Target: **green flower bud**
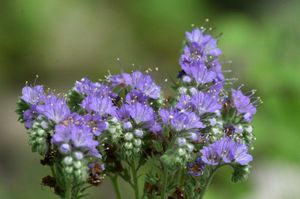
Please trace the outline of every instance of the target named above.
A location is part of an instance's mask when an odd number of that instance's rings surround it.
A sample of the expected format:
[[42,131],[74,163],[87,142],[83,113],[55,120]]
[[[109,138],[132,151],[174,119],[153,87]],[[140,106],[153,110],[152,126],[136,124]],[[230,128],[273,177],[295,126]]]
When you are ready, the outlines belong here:
[[127,132],[124,136],[125,140],[129,141],[133,139],[133,134],[129,132]]
[[133,144],[137,147],[141,146],[142,142],[141,139],[134,139]]
[[69,166],[68,166],[64,168],[65,172],[68,174],[72,174],[73,172],[73,167]]
[[124,145],[125,148],[129,150],[133,148],[133,146],[131,142],[126,142]]
[[73,162],[73,158],[70,156],[66,156],[63,160],[63,164],[67,165],[71,165]]
[[73,163],[74,167],[74,168],[79,169],[82,167],[82,163],[80,161],[76,161]]
[[179,148],[178,151],[179,156],[185,156],[186,154],[186,150],[182,148]]

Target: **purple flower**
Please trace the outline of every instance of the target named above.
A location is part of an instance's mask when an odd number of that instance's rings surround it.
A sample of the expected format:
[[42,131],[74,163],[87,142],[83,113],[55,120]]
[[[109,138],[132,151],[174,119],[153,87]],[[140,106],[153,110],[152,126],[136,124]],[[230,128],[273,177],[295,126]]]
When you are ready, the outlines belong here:
[[216,95],[213,93],[205,93],[200,91],[198,92],[192,96],[191,101],[191,103],[196,112],[200,115],[201,115],[205,113],[212,113],[220,109],[221,109],[222,105],[218,102],[218,95]]
[[90,112],[94,111],[100,115],[108,114],[111,115],[115,115],[116,109],[116,107],[114,106],[111,98],[107,96],[95,96],[89,95],[91,96],[87,96],[82,102],[81,106],[85,109]]
[[203,161],[207,164],[212,165],[217,165],[221,163],[222,160],[223,162],[224,163],[237,163],[241,165],[247,165],[251,160],[252,162],[252,156],[248,154],[248,149],[246,145],[244,144],[238,143],[234,141],[227,137],[225,137],[221,139],[208,146],[204,147],[201,151],[202,156],[201,157]]
[[93,139],[93,134],[91,133],[89,128],[83,126],[81,127],[71,124],[67,125],[67,126],[60,124],[61,125],[56,125],[55,132],[52,138],[52,143],[58,146],[61,153],[64,154],[74,151],[80,150],[81,151],[88,155],[96,157],[102,157],[99,153],[96,148],[97,147],[99,143]]
[[59,123],[66,119],[69,115],[70,114],[70,110],[68,106],[67,105],[65,100],[57,97],[53,95],[48,95],[50,96],[45,97],[44,104],[42,105],[37,105],[37,107],[36,108],[38,113],[42,114],[48,118],[56,123]]
[[25,86],[22,90],[22,94],[21,99],[28,103],[32,105],[34,105],[39,103],[42,98],[43,100],[44,95],[44,91],[43,87],[44,86],[38,85],[33,87]]
[[159,113],[164,124],[170,125],[172,127],[177,131],[188,130],[194,130],[198,129],[203,128],[205,127],[200,120],[200,119],[195,113],[187,111],[184,111],[184,112],[172,109],[172,110],[161,109],[159,112]]
[[70,118],[71,120],[69,121],[78,126],[84,126],[90,129],[90,130],[94,135],[99,136],[108,126],[107,122],[105,122],[101,116],[96,114],[87,114],[82,116],[76,113],[73,113]]
[[121,86],[124,87],[128,86],[132,84],[132,79],[130,74],[126,73],[122,73],[118,75],[111,75],[109,79],[113,87],[117,86]]
[[138,102],[141,103],[146,103],[146,102],[148,98],[145,94],[144,96],[144,93],[141,92],[136,90],[133,90],[127,94],[126,97],[126,102],[129,104]]
[[33,122],[35,119],[37,114],[36,113],[36,108],[34,104],[33,106],[32,106],[23,113],[23,118],[25,126],[25,128],[29,129],[30,128],[32,127]]
[[187,32],[186,34],[187,40],[188,38],[189,43],[195,43],[202,47],[203,49],[203,53],[206,55],[217,56],[221,55],[222,51],[221,50],[217,48],[217,40],[214,39],[211,35],[203,34],[203,31],[197,28],[193,30],[191,31],[193,32]]
[[215,166],[219,164],[220,162],[220,157],[218,153],[218,145],[214,144],[211,144],[211,145],[203,147],[204,148],[200,151],[202,155],[201,158],[206,164]]
[[129,115],[137,124],[144,123],[153,123],[155,119],[154,114],[154,113],[153,109],[149,106],[145,104],[137,103],[133,103],[135,104],[125,104],[124,106]]
[[233,158],[234,162],[239,163],[241,165],[246,165],[253,160],[253,157],[249,154],[248,153],[248,149],[246,145],[244,144],[236,143],[233,147],[231,151],[230,152]]
[[194,176],[201,176],[203,173],[205,166],[204,162],[200,159],[202,158],[197,158],[195,162],[191,163],[188,164],[188,174]]
[[189,75],[199,84],[204,84],[208,83],[213,82],[213,81],[217,76],[218,75],[214,71],[207,69],[207,67],[203,64],[196,66],[187,66],[185,65],[182,67],[188,75]]
[[189,95],[183,94],[182,94],[179,99],[178,103],[176,104],[176,108],[182,110],[186,109],[190,109],[191,107],[191,97]]
[[145,95],[149,97],[154,99],[158,99],[160,96],[160,87],[156,85],[150,75],[145,75],[139,71],[134,71],[131,76],[132,78],[132,88],[136,89],[140,91]]
[[251,102],[249,97],[244,95],[239,89],[237,90],[232,89],[232,99],[233,105],[237,110],[239,113],[244,114],[244,119],[248,122],[250,122],[251,121],[253,116],[256,112],[256,108],[255,107]]
[[81,81],[76,81],[75,85],[74,90],[81,94],[85,95],[102,96],[109,96],[114,97],[115,95],[112,91],[110,87],[104,84],[99,83],[97,82],[95,83],[91,81],[87,78],[82,78]]

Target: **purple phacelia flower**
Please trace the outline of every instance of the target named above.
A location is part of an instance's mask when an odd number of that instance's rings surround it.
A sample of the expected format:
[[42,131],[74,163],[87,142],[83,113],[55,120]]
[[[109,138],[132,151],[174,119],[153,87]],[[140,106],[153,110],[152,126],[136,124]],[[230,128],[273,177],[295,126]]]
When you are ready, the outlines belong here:
[[100,157],[102,156],[99,153],[96,148],[97,147],[99,143],[93,139],[93,134],[91,133],[89,128],[82,126],[80,127],[73,124],[65,125],[59,124],[61,125],[56,125],[55,132],[52,138],[52,142],[53,144],[58,146],[61,153],[64,154],[68,153],[72,151],[78,151],[78,150],[89,156]]
[[114,97],[115,95],[112,91],[111,87],[107,86],[109,85],[102,84],[97,82],[95,83],[91,81],[87,78],[82,78],[81,81],[76,81],[75,85],[74,90],[81,94],[85,95],[102,96],[107,96]]
[[37,115],[36,110],[36,106],[34,105],[32,106],[23,113],[23,117],[25,128],[29,129],[30,128],[32,127],[33,122],[36,118]]
[[133,103],[135,104],[125,104],[124,106],[130,117],[132,119],[138,124],[143,123],[150,123],[152,124],[155,120],[154,112],[152,108],[149,106],[145,104],[137,103]]
[[163,122],[165,124],[169,125],[177,131],[190,130],[196,130],[205,127],[200,120],[200,119],[195,113],[187,111],[184,111],[184,112],[172,109],[172,110],[161,109],[159,112],[159,116],[160,115]]
[[193,30],[191,31],[193,32],[186,32],[186,36],[188,40],[189,43],[195,43],[202,47],[203,51],[203,54],[208,55],[214,56],[218,56],[222,54],[222,52],[221,50],[217,48],[217,40],[215,40],[212,36],[207,34],[203,34],[203,31],[197,28]]
[[199,84],[204,84],[212,82],[216,79],[217,75],[215,72],[215,71],[210,70],[203,64],[195,66],[189,67],[191,66],[183,66],[183,68],[186,72],[189,75]]
[[202,155],[201,158],[206,164],[215,166],[219,164],[220,162],[220,156],[218,154],[218,146],[215,144],[211,144],[211,145],[203,147],[204,148],[200,151]]
[[237,143],[233,146],[233,147],[231,151],[230,152],[233,158],[234,162],[239,163],[241,165],[246,165],[253,160],[253,157],[249,154],[248,153],[248,149],[246,145],[245,144]]
[[94,112],[100,115],[104,115],[107,114],[111,115],[115,115],[116,109],[116,107],[114,106],[111,98],[107,96],[95,96],[89,95],[91,96],[88,96],[82,101],[81,106],[86,110],[90,112]]
[[126,73],[122,73],[118,75],[112,75],[109,77],[109,81],[110,81],[113,87],[118,86],[125,87],[131,85],[132,85],[132,79],[130,74]]
[[39,85],[33,87],[25,86],[22,90],[22,94],[21,99],[25,101],[25,102],[29,104],[34,105],[38,104],[40,101],[40,100],[44,98],[44,91],[43,86]]
[[143,104],[146,103],[147,99],[148,101],[148,98],[145,94],[141,92],[136,90],[133,90],[127,94],[126,97],[126,101],[129,105],[130,104],[138,102]]
[[193,107],[194,110],[200,115],[204,114],[205,113],[212,113],[216,111],[221,109],[222,107],[218,100],[218,95],[217,95],[213,93],[206,93],[199,91],[191,97],[191,103]]
[[94,114],[89,114],[89,113],[85,115],[80,115],[76,113],[72,113],[70,117],[70,122],[78,126],[84,126],[90,129],[90,130],[94,135],[99,136],[102,132],[108,128],[108,123],[105,121],[103,119],[100,115]]
[[189,95],[183,94],[182,94],[179,99],[179,100],[176,105],[176,108],[181,110],[190,109],[191,109],[191,97]]
[[205,166],[205,165],[201,158],[198,158],[194,161],[196,162],[190,163],[188,165],[188,174],[194,176],[201,176],[203,173]]
[[131,76],[132,78],[132,88],[136,89],[143,93],[147,96],[154,99],[158,99],[160,96],[160,87],[157,85],[155,83],[151,77],[150,75],[145,75],[139,71],[134,71]]
[[237,109],[238,113],[242,114],[244,115],[244,119],[248,122],[250,122],[251,121],[253,116],[256,112],[256,110],[255,106],[251,103],[250,98],[250,97],[244,95],[239,89],[237,90],[232,89],[232,98],[233,106]]
[[237,163],[241,165],[247,165],[251,160],[252,162],[252,156],[248,154],[248,149],[246,145],[241,143],[238,143],[234,141],[227,137],[225,137],[220,140],[219,140],[208,146],[204,147],[201,151],[202,156],[201,157],[203,161],[207,164],[212,165],[217,165],[222,163]]
[[66,119],[70,114],[70,110],[65,100],[57,97],[53,95],[48,95],[50,96],[45,97],[44,102],[45,103],[41,105],[37,105],[36,109],[38,113],[39,113],[45,116],[49,119],[55,122],[55,123],[59,123]]

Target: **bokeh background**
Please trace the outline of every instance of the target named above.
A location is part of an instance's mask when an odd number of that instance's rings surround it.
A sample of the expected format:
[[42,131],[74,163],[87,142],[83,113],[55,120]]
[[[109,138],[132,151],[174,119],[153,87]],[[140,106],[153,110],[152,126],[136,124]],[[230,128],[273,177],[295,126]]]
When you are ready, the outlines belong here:
[[[83,0],[0,0],[0,102],[1,107],[0,126],[0,199],[34,199],[38,198],[51,199],[57,198],[48,188],[44,188],[40,185],[41,179],[49,170],[39,165],[39,157],[31,152],[27,144],[26,130],[16,121],[17,117],[14,112],[16,100],[25,82],[44,84],[48,87],[55,88],[60,92],[71,88],[75,80],[85,76],[95,80],[102,77],[109,70],[113,72],[128,71],[136,67],[143,69],[159,67],[159,72],[154,73],[155,79],[167,88],[171,82],[164,82],[165,78],[175,77],[179,69],[178,59],[185,31],[190,30],[192,25],[202,26],[207,17],[211,21],[206,26],[216,27],[214,35],[222,34],[219,44],[224,53],[221,59],[225,62],[231,60],[232,64],[224,64],[224,70],[233,69],[227,77],[239,77],[238,85],[244,83],[247,89],[256,88],[264,103],[258,109],[258,113],[254,120],[254,127],[257,138],[254,153],[253,171],[248,182],[240,184],[230,183],[230,169],[223,169],[217,175],[207,194],[207,199],[263,199],[267,198],[278,199],[300,199],[300,149],[300,34],[300,1],[282,0],[163,0],[115,1]],[[92,190],[89,198],[114,198],[109,180],[108,181],[98,188]],[[124,194],[128,199],[132,198],[132,191],[124,185]],[[37,73],[40,78],[35,81]]]

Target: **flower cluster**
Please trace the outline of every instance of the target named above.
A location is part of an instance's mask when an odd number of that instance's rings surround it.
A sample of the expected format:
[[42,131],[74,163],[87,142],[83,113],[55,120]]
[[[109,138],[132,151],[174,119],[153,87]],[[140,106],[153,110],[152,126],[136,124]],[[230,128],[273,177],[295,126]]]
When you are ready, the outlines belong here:
[[[251,122],[256,110],[258,100],[253,97],[254,92],[243,94],[241,87],[227,91],[223,88],[227,81],[223,74],[219,57],[222,53],[217,44],[217,40],[203,29],[196,29],[186,33],[186,41],[179,62],[181,69],[178,75],[178,80],[174,86],[177,95],[173,97],[165,97],[160,88],[154,81],[148,72],[135,71],[113,75],[108,75],[105,80],[94,82],[86,78],[76,81],[74,87],[65,95],[55,95],[52,91],[45,92],[42,86],[25,86],[18,102],[17,112],[21,121],[29,132],[29,143],[33,152],[37,152],[43,157],[42,164],[50,166],[52,174],[51,178],[55,179],[56,193],[63,198],[80,198],[84,196],[85,184],[99,185],[105,176],[109,176],[115,186],[118,198],[121,198],[117,183],[117,178],[121,177],[133,187],[136,199],[142,196],[167,198],[192,193],[189,198],[202,198],[203,193],[215,171],[222,166],[228,165],[234,168],[233,181],[243,180],[249,172],[249,164],[253,158],[249,153],[255,138],[252,132]],[[139,194],[138,173],[143,165],[147,165],[144,189],[144,194]]]

